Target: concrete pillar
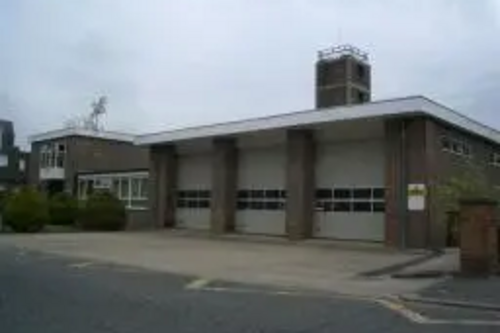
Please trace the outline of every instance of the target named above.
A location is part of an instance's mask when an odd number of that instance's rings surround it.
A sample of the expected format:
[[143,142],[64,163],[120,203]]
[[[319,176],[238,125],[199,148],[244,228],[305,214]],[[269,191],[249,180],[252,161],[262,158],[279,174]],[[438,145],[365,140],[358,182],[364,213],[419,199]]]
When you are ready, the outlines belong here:
[[[435,123],[429,119],[422,117],[420,118],[386,120],[385,129],[386,168],[385,173],[386,201],[385,242],[387,246],[393,246],[411,248],[427,248],[431,247],[438,248],[445,245],[445,230],[438,220],[435,196],[435,178],[438,174],[439,158],[439,136]],[[424,210],[409,211],[408,206],[408,199],[407,192],[409,184],[424,184],[427,191]]]
[[288,237],[293,240],[298,240],[308,238],[312,236],[313,223],[314,219],[315,189],[315,145],[313,132],[309,130],[289,130],[287,134],[287,155],[286,178],[287,201],[286,206],[286,224]]
[[149,204],[154,224],[159,227],[165,227],[170,228],[175,226],[175,218],[176,200],[175,202],[177,183],[177,158],[174,146],[167,145],[165,146],[151,146],[150,151],[149,189]]
[[491,232],[495,222],[496,202],[488,199],[474,199],[472,200],[464,200],[460,202],[460,269],[462,273],[469,275],[480,275],[490,273],[492,268],[491,258],[496,256],[491,251],[499,251],[495,248],[496,242],[496,237],[492,237]]
[[237,153],[236,140],[229,138],[216,138],[213,142],[213,146],[214,150],[213,154],[212,177],[211,219],[211,229],[213,233],[220,234],[230,232],[235,230],[236,200],[237,194]]

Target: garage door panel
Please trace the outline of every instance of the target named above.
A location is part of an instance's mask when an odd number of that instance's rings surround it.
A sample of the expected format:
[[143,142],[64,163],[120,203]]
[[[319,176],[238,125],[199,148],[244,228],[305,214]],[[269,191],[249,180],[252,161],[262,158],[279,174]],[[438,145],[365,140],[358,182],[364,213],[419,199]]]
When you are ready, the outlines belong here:
[[344,240],[356,240],[379,241],[383,241],[384,237],[384,218],[383,214],[374,215],[360,213],[356,214],[339,212],[335,213],[326,213],[330,215],[317,218],[316,232],[320,237]]
[[209,230],[210,226],[211,212],[210,208],[211,200],[211,193],[212,163],[210,154],[200,154],[198,155],[183,155],[179,156],[178,165],[178,180],[176,218],[177,227],[182,228],[200,230]]
[[275,235],[283,235],[286,227],[282,212],[268,211],[241,211],[237,213],[237,221],[236,226],[238,231],[244,233],[252,234]]
[[384,146],[381,140],[364,141],[337,143],[322,143],[318,145],[316,169],[316,217],[314,235],[318,237],[351,240],[383,241],[385,232],[384,197],[385,172],[384,163]]
[[281,146],[263,149],[245,149],[240,151],[239,158],[238,185],[238,200],[236,216],[236,231],[244,233],[276,235],[284,235],[286,231],[285,220],[285,204],[286,196],[284,188],[286,161],[285,149]]

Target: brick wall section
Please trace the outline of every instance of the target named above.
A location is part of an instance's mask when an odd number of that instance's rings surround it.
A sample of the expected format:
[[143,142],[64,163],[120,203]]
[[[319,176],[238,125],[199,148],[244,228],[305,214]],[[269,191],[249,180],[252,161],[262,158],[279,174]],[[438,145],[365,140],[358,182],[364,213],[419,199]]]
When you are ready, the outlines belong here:
[[496,203],[488,200],[477,200],[473,201],[465,201],[461,203],[460,208],[460,258],[461,272],[467,274],[485,274],[489,273],[490,257],[489,231],[491,226],[494,222],[496,209]]
[[159,227],[175,227],[176,192],[177,188],[177,156],[174,146],[152,146],[150,150],[149,175],[149,203],[151,218],[154,224]]
[[314,210],[315,196],[315,175],[314,171],[315,151],[315,144],[312,131],[304,130],[290,130],[287,134],[287,158],[286,181],[287,196],[286,213],[286,219],[287,233],[290,239],[295,240],[310,238],[312,235],[313,222],[315,217]]
[[[404,119],[391,119],[386,121],[385,128],[386,160],[386,246],[398,246],[414,248],[435,247],[441,247],[444,243],[445,238],[444,231],[438,223],[436,209],[434,184],[439,170],[439,132],[434,121],[424,117],[417,117]],[[413,183],[427,185],[427,197],[425,210],[419,211],[409,211],[407,205],[407,185]]]
[[29,179],[31,184],[39,185],[40,155],[40,149],[42,145],[51,142],[64,143],[66,146],[65,173],[66,189],[72,192],[76,190],[75,178],[78,173],[86,172],[113,171],[121,171],[139,169],[146,169],[148,166],[148,149],[143,147],[134,146],[133,143],[95,138],[74,136],[53,140],[33,143],[29,169],[30,175]]
[[234,139],[224,138],[216,138],[213,142],[212,191],[211,206],[211,231],[217,234],[235,231],[236,202],[237,192],[237,172],[238,168],[237,163],[238,159],[236,143]]

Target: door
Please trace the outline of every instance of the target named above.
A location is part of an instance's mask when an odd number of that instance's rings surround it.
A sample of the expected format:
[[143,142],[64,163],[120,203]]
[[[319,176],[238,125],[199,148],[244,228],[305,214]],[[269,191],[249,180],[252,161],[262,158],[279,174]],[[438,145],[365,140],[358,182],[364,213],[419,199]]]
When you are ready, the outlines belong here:
[[367,141],[361,141],[337,143],[322,143],[318,145],[316,168],[316,214],[314,232],[314,237],[353,240],[383,241],[385,232],[384,169],[384,155],[383,142],[379,140],[371,140]]

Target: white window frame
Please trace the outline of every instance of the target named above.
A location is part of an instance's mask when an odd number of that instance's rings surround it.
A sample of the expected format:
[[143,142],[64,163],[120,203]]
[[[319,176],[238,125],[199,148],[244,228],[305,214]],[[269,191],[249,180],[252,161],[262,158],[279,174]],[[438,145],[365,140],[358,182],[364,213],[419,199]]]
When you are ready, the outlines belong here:
[[[79,175],[77,183],[79,188],[77,192],[80,200],[86,200],[88,196],[88,183],[93,180],[94,184],[94,189],[99,190],[109,190],[120,200],[124,203],[126,209],[141,210],[147,210],[148,196],[144,196],[141,190],[143,186],[148,186],[148,172],[134,172],[132,173],[124,173],[84,175]],[[139,180],[138,195],[133,195],[132,190],[132,184],[133,180]],[[80,188],[80,184],[85,184],[85,189],[83,192]],[[137,204],[136,201],[143,201],[143,204]],[[118,186],[115,187],[116,181]],[[122,187],[126,185],[126,189]]]
[[500,167],[500,153],[498,152],[491,152],[489,156],[489,164],[496,167]]
[[[441,149],[446,152],[459,156],[470,158],[472,157],[472,145],[464,139],[460,139],[449,135],[442,135],[440,139]],[[449,142],[449,147],[443,147],[443,141],[446,140]]]
[[[42,145],[40,149],[40,169],[51,168],[64,168],[66,163],[66,145],[63,143],[56,142],[53,142]],[[59,161],[61,161],[61,165],[57,165]]]

